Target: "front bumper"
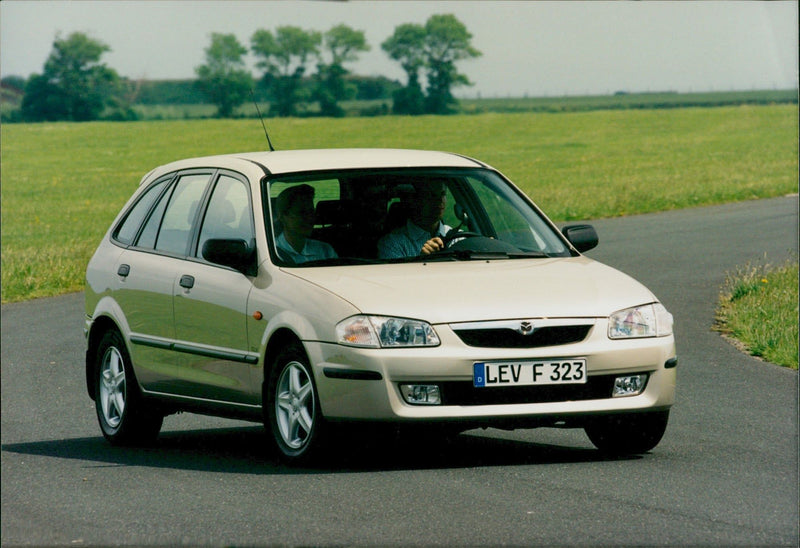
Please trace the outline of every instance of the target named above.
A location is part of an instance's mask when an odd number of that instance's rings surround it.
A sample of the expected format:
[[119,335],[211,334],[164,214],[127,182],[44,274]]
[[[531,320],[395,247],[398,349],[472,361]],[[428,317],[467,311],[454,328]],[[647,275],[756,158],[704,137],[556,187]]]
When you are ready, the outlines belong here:
[[[462,421],[486,424],[520,421],[543,422],[603,414],[667,409],[674,403],[676,379],[674,336],[628,340],[608,340],[601,329],[596,329],[594,335],[579,343],[550,347],[527,349],[507,349],[477,348],[464,345],[453,333],[437,328],[443,344],[432,348],[376,349],[355,348],[326,343],[306,342],[305,346],[314,369],[323,414],[330,419],[397,421]],[[472,380],[473,363],[494,360],[530,360],[582,357],[587,360],[588,381],[586,385],[496,388],[474,388]],[[411,405],[403,399],[399,387],[403,383],[437,384],[442,396],[442,405]],[[616,376],[636,373],[648,373],[647,385],[640,395],[611,398],[611,387]]]

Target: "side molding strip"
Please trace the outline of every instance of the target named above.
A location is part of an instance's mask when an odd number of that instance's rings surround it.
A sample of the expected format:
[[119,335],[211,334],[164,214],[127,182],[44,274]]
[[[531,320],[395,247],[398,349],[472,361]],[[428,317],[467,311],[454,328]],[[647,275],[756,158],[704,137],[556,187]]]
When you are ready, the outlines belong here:
[[239,352],[211,349],[183,343],[178,343],[136,335],[131,335],[130,339],[132,343],[144,346],[214,358],[230,361],[251,364],[257,364],[259,359],[258,355],[254,354],[247,354]]

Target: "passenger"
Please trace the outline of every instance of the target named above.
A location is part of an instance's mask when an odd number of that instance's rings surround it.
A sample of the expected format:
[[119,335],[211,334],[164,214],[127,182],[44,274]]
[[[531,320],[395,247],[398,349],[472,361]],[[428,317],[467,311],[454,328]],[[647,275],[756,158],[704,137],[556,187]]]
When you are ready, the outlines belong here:
[[426,184],[419,183],[414,185],[415,191],[410,204],[411,208],[409,218],[406,223],[383,237],[378,243],[378,252],[379,258],[386,259],[428,255],[445,248],[444,237],[451,228],[441,221],[446,207],[446,195],[444,183],[440,181],[433,181]]
[[276,201],[276,216],[282,228],[282,232],[276,239],[276,246],[282,258],[287,258],[296,265],[310,261],[334,258],[338,255],[330,244],[310,238],[314,225],[314,187],[305,184],[290,187],[281,192]]

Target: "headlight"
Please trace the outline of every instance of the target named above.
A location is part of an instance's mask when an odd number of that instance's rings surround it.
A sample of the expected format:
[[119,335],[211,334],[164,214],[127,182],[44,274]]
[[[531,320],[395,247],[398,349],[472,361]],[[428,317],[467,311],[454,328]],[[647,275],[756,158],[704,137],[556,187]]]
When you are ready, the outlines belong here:
[[608,337],[612,339],[635,338],[665,336],[672,334],[673,317],[659,302],[618,311],[609,317]]
[[436,346],[440,344],[439,338],[429,323],[418,320],[378,316],[359,315],[348,318],[336,325],[337,342],[344,345],[375,348],[380,347],[415,347]]

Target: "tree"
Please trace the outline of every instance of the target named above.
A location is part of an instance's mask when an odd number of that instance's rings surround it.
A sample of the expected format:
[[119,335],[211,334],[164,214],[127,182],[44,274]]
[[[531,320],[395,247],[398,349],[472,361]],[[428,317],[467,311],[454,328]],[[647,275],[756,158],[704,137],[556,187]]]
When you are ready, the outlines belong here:
[[430,16],[425,25],[425,53],[428,70],[428,82],[426,106],[426,111],[430,113],[441,114],[452,112],[451,106],[457,103],[452,94],[451,88],[458,85],[471,85],[466,76],[457,72],[455,65],[456,61],[480,56],[481,52],[474,48],[470,43],[472,36],[461,22],[452,14]]
[[197,86],[217,107],[219,117],[231,117],[235,109],[247,100],[248,94],[253,87],[253,79],[250,73],[246,70],[243,56],[247,53],[247,49],[241,45],[233,34],[212,33],[210,46],[205,49],[206,64],[196,67],[195,71],[198,77]]
[[357,52],[370,50],[366,41],[364,32],[355,30],[341,23],[324,34],[324,47],[330,57],[330,62],[326,64],[321,59],[318,65],[318,81],[316,97],[320,104],[321,114],[328,116],[341,116],[345,113],[338,104],[339,101],[354,97],[357,90],[355,86],[346,82],[345,77],[349,72],[343,67],[344,63],[356,61],[358,57]]
[[[404,24],[397,27],[393,35],[382,43],[382,47],[392,59],[399,61],[408,77],[407,87],[394,93],[394,109],[395,113],[416,114],[426,112],[436,114],[445,114],[453,111],[453,106],[457,103],[451,92],[451,88],[458,85],[470,85],[469,81],[465,75],[458,73],[455,64],[458,60],[481,56],[480,52],[471,45],[471,35],[463,24],[452,14],[431,16],[423,26],[414,24]],[[423,94],[420,82],[420,73],[424,68],[427,81],[427,94]]]
[[26,80],[24,77],[16,75],[10,75],[4,76],[0,80],[0,84],[4,90],[6,89],[13,90],[13,92],[21,95],[24,90],[26,84]]
[[57,36],[53,44],[53,49],[46,61],[41,75],[32,75],[25,87],[25,95],[22,102],[21,108],[24,119],[31,121],[55,121],[59,120],[82,121],[98,119],[118,91],[119,77],[116,72],[99,62],[103,54],[111,50],[108,45],[92,39],[82,33],[76,32],[63,39]]
[[413,24],[403,24],[395,28],[395,33],[381,44],[382,49],[393,59],[399,62],[406,73],[408,81],[406,87],[395,91],[393,95],[394,101],[393,112],[400,114],[422,114],[424,110],[424,96],[420,82],[420,71],[425,65],[425,42],[426,32],[424,26]]
[[309,98],[309,91],[303,88],[303,78],[309,62],[318,54],[322,38],[320,32],[308,31],[292,26],[284,26],[276,29],[274,36],[269,30],[257,30],[251,38],[251,50],[259,59],[256,66],[264,71],[264,83],[271,92],[273,103],[270,109],[280,116],[292,116],[297,114],[297,105]]

